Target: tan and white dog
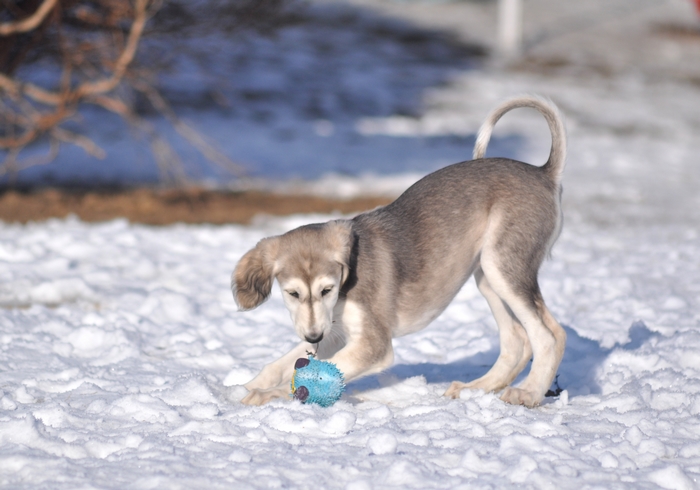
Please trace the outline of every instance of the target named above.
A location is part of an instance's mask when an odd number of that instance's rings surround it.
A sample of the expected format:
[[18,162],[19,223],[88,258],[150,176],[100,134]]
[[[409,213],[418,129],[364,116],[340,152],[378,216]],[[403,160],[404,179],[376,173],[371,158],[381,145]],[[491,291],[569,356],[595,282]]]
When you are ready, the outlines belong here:
[[[490,114],[478,133],[473,160],[445,167],[419,180],[391,204],[349,219],[303,226],[282,235],[263,239],[241,259],[233,272],[231,284],[234,297],[241,311],[255,308],[267,299],[276,278],[301,342],[283,357],[267,365],[246,387],[249,391],[242,403],[255,405],[290,396],[290,383],[295,360],[317,349],[317,356],[335,363],[349,381],[384,370],[393,363],[392,338],[418,331],[435,319],[447,306],[472,274],[498,323],[501,351],[493,367],[481,378],[465,383],[455,380],[444,394],[456,399],[464,388],[494,392],[504,390],[500,398],[508,403],[538,406],[552,383],[565,350],[566,334],[544,304],[538,283],[538,269],[561,231],[561,179],[566,157],[566,135],[561,116],[552,101],[535,96],[520,96],[504,102]],[[548,162],[539,167],[503,158],[483,158],[494,126],[504,113],[519,107],[533,107],[545,117],[553,139]],[[518,387],[509,386],[532,358],[531,371]]]

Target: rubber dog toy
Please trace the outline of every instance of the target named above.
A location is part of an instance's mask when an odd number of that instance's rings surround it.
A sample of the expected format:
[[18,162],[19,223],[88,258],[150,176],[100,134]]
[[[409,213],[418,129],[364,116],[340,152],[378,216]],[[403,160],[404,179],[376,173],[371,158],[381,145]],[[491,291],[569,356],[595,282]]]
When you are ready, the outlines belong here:
[[333,363],[316,359],[312,354],[307,358],[299,358],[295,363],[291,386],[293,398],[304,403],[314,403],[324,407],[328,407],[334,404],[341,396],[345,389],[344,377],[342,372]]

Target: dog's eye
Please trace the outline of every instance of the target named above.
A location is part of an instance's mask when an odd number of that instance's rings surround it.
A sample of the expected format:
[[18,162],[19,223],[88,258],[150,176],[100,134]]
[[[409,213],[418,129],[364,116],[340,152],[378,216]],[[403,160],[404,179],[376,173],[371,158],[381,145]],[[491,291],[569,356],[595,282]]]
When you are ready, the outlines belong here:
[[298,299],[299,297],[299,293],[295,291],[287,291],[288,294],[293,297]]
[[325,296],[331,292],[332,288],[333,287],[326,287],[328,288],[324,288],[321,292],[321,295],[324,296]]

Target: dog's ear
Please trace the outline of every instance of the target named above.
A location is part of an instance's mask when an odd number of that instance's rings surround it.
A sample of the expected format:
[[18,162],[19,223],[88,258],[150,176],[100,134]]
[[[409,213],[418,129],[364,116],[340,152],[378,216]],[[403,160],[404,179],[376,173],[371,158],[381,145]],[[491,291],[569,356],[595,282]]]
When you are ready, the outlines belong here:
[[253,309],[263,303],[270,295],[274,279],[274,266],[278,248],[278,236],[261,240],[255,247],[244,255],[238,263],[232,274],[231,281],[231,288],[235,302],[241,311]]
[[344,284],[349,274],[350,258],[354,242],[354,234],[351,222],[347,220],[336,220],[327,223],[327,231],[330,239],[333,256],[333,260],[341,264],[342,270],[341,284]]

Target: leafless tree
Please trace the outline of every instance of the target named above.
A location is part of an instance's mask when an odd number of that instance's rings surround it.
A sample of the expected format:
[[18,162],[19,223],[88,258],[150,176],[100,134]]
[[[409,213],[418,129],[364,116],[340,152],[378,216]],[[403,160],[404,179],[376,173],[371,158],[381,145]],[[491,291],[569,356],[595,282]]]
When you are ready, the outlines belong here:
[[[138,92],[145,95],[155,108],[165,115],[177,131],[210,160],[234,173],[240,173],[241,169],[210,144],[196,131],[178,118],[153,84],[153,73],[135,62],[136,54],[148,20],[163,6],[160,0],[0,0],[4,7],[0,12],[0,149],[5,151],[5,158],[0,164],[0,175],[15,173],[30,166],[49,162],[54,158],[61,144],[74,144],[97,158],[105,158],[105,151],[88,137],[66,128],[66,124],[76,117],[82,104],[93,104],[120,115],[148,136],[154,156],[163,176],[180,182],[186,178],[178,157],[170,146],[155,130],[152,125],[133,110],[133,93]],[[45,60],[53,66],[54,80],[40,84],[21,79],[21,66]],[[45,137],[50,141],[48,154],[41,158],[20,158],[20,152],[30,144]]]

